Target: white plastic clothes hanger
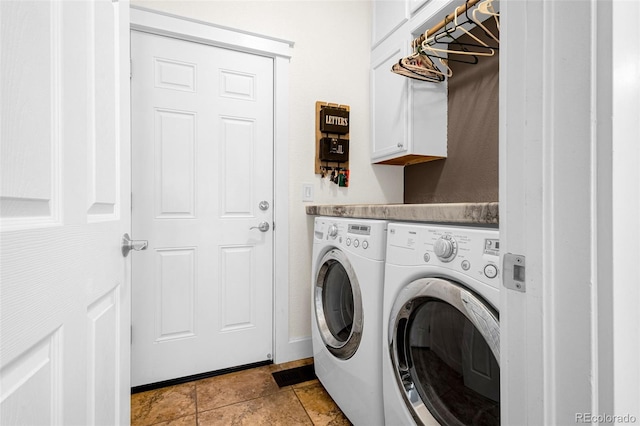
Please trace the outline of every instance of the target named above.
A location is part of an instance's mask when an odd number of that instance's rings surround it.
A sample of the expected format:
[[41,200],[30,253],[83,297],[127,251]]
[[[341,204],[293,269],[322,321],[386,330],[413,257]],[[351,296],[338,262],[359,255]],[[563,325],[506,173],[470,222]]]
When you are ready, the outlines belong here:
[[[425,50],[424,46],[420,46],[423,52],[420,56],[421,58],[425,58],[431,62],[432,66],[435,70],[434,72],[436,72],[443,76],[450,77],[454,74],[448,65],[446,57],[445,59],[437,55],[429,45]],[[440,71],[440,68],[435,65],[431,59],[430,55],[426,54],[430,52],[434,54],[431,56],[433,56],[439,60],[439,61],[445,69],[445,72]]]
[[400,59],[400,61],[392,67],[392,71],[400,75],[425,81],[436,82],[440,82],[444,81],[444,78],[452,75],[451,70],[443,63],[446,66],[447,72],[442,72],[435,64],[430,57],[424,54],[420,49],[420,43],[418,38],[412,42],[413,53],[410,56]]
[[445,67],[447,71],[443,73],[435,64],[429,55],[425,54],[426,52],[422,49],[422,45],[416,40],[412,41],[412,46],[414,50],[414,54],[407,59],[411,59],[416,58],[418,62],[419,67],[421,63],[429,71],[439,75],[450,77],[452,74],[452,72],[446,63],[438,55],[434,55]]
[[[457,22],[458,16],[456,15],[454,19],[454,24],[456,28],[461,30],[467,35],[473,39],[478,43],[483,46],[489,49],[491,53],[490,55],[484,55],[477,53],[481,56],[492,56],[495,54],[495,50],[488,45],[488,44],[477,37],[470,32],[465,29],[462,25],[459,26]],[[487,0],[487,1],[479,4],[478,7],[479,7],[485,3],[492,1],[493,0]],[[456,10],[457,12],[457,7]]]
[[492,32],[483,25],[481,20],[477,16],[478,13],[491,16],[495,19],[496,25],[499,31],[499,13],[495,12],[493,5],[493,0],[486,0],[480,3],[479,3],[477,8],[473,10],[472,17],[473,21],[479,26],[492,38],[499,43],[499,38],[495,36]]
[[404,64],[406,59],[407,58],[403,58],[397,63],[393,64],[391,71],[402,76],[423,81],[438,83],[444,81],[444,76],[437,75],[421,67],[419,70],[414,71]]
[[458,24],[458,9],[465,6],[460,6],[455,9],[453,24],[454,22],[454,27],[453,31],[459,29],[479,43],[479,47],[489,49],[484,52],[479,51],[457,50],[435,47],[434,46],[437,42],[437,36],[442,33],[434,34],[434,35],[425,39],[422,43],[422,48],[425,50],[429,50],[434,52],[438,52],[452,54],[472,56],[485,56],[487,57],[495,55],[495,50],[490,47],[484,42],[479,39],[464,28],[462,24]]

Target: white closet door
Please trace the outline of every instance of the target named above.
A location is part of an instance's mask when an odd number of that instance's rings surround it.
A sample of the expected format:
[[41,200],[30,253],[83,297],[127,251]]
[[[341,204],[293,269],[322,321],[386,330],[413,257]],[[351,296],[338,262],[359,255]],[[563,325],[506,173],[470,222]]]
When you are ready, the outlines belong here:
[[0,207],[1,242],[0,327],[0,425],[127,424],[129,420],[129,363],[130,291],[126,258],[121,255],[121,236],[130,229],[130,187],[128,45],[128,2],[101,0],[90,2],[28,1],[0,1],[1,101],[1,164]]

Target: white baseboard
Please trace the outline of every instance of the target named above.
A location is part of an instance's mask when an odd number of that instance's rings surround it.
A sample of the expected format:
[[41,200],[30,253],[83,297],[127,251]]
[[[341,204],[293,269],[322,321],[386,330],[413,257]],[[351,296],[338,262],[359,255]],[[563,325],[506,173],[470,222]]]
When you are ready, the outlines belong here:
[[313,353],[311,335],[306,337],[298,338],[289,340],[287,344],[279,348],[275,355],[274,363],[278,364],[297,360],[312,357]]

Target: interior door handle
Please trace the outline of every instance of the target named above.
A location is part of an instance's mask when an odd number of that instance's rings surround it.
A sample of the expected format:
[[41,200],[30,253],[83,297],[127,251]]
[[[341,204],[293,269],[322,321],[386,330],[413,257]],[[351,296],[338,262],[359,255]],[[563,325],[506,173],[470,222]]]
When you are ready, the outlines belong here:
[[122,251],[123,257],[127,257],[130,251],[133,250],[137,251],[146,250],[148,246],[148,240],[131,240],[129,234],[125,233],[122,239]]
[[264,221],[262,222],[260,222],[258,226],[253,226],[249,228],[250,230],[254,229],[258,229],[262,232],[267,232],[270,228],[270,226],[268,222]]

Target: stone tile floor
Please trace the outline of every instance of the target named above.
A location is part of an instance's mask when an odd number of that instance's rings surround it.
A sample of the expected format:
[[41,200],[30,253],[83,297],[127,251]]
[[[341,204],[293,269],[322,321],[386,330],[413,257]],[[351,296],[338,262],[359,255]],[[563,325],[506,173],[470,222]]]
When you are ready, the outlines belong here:
[[334,426],[351,425],[317,379],[290,386],[279,388],[271,373],[313,363],[313,358],[282,364],[270,365],[135,394],[131,398],[131,426],[163,425],[170,426],[247,425],[329,425]]

